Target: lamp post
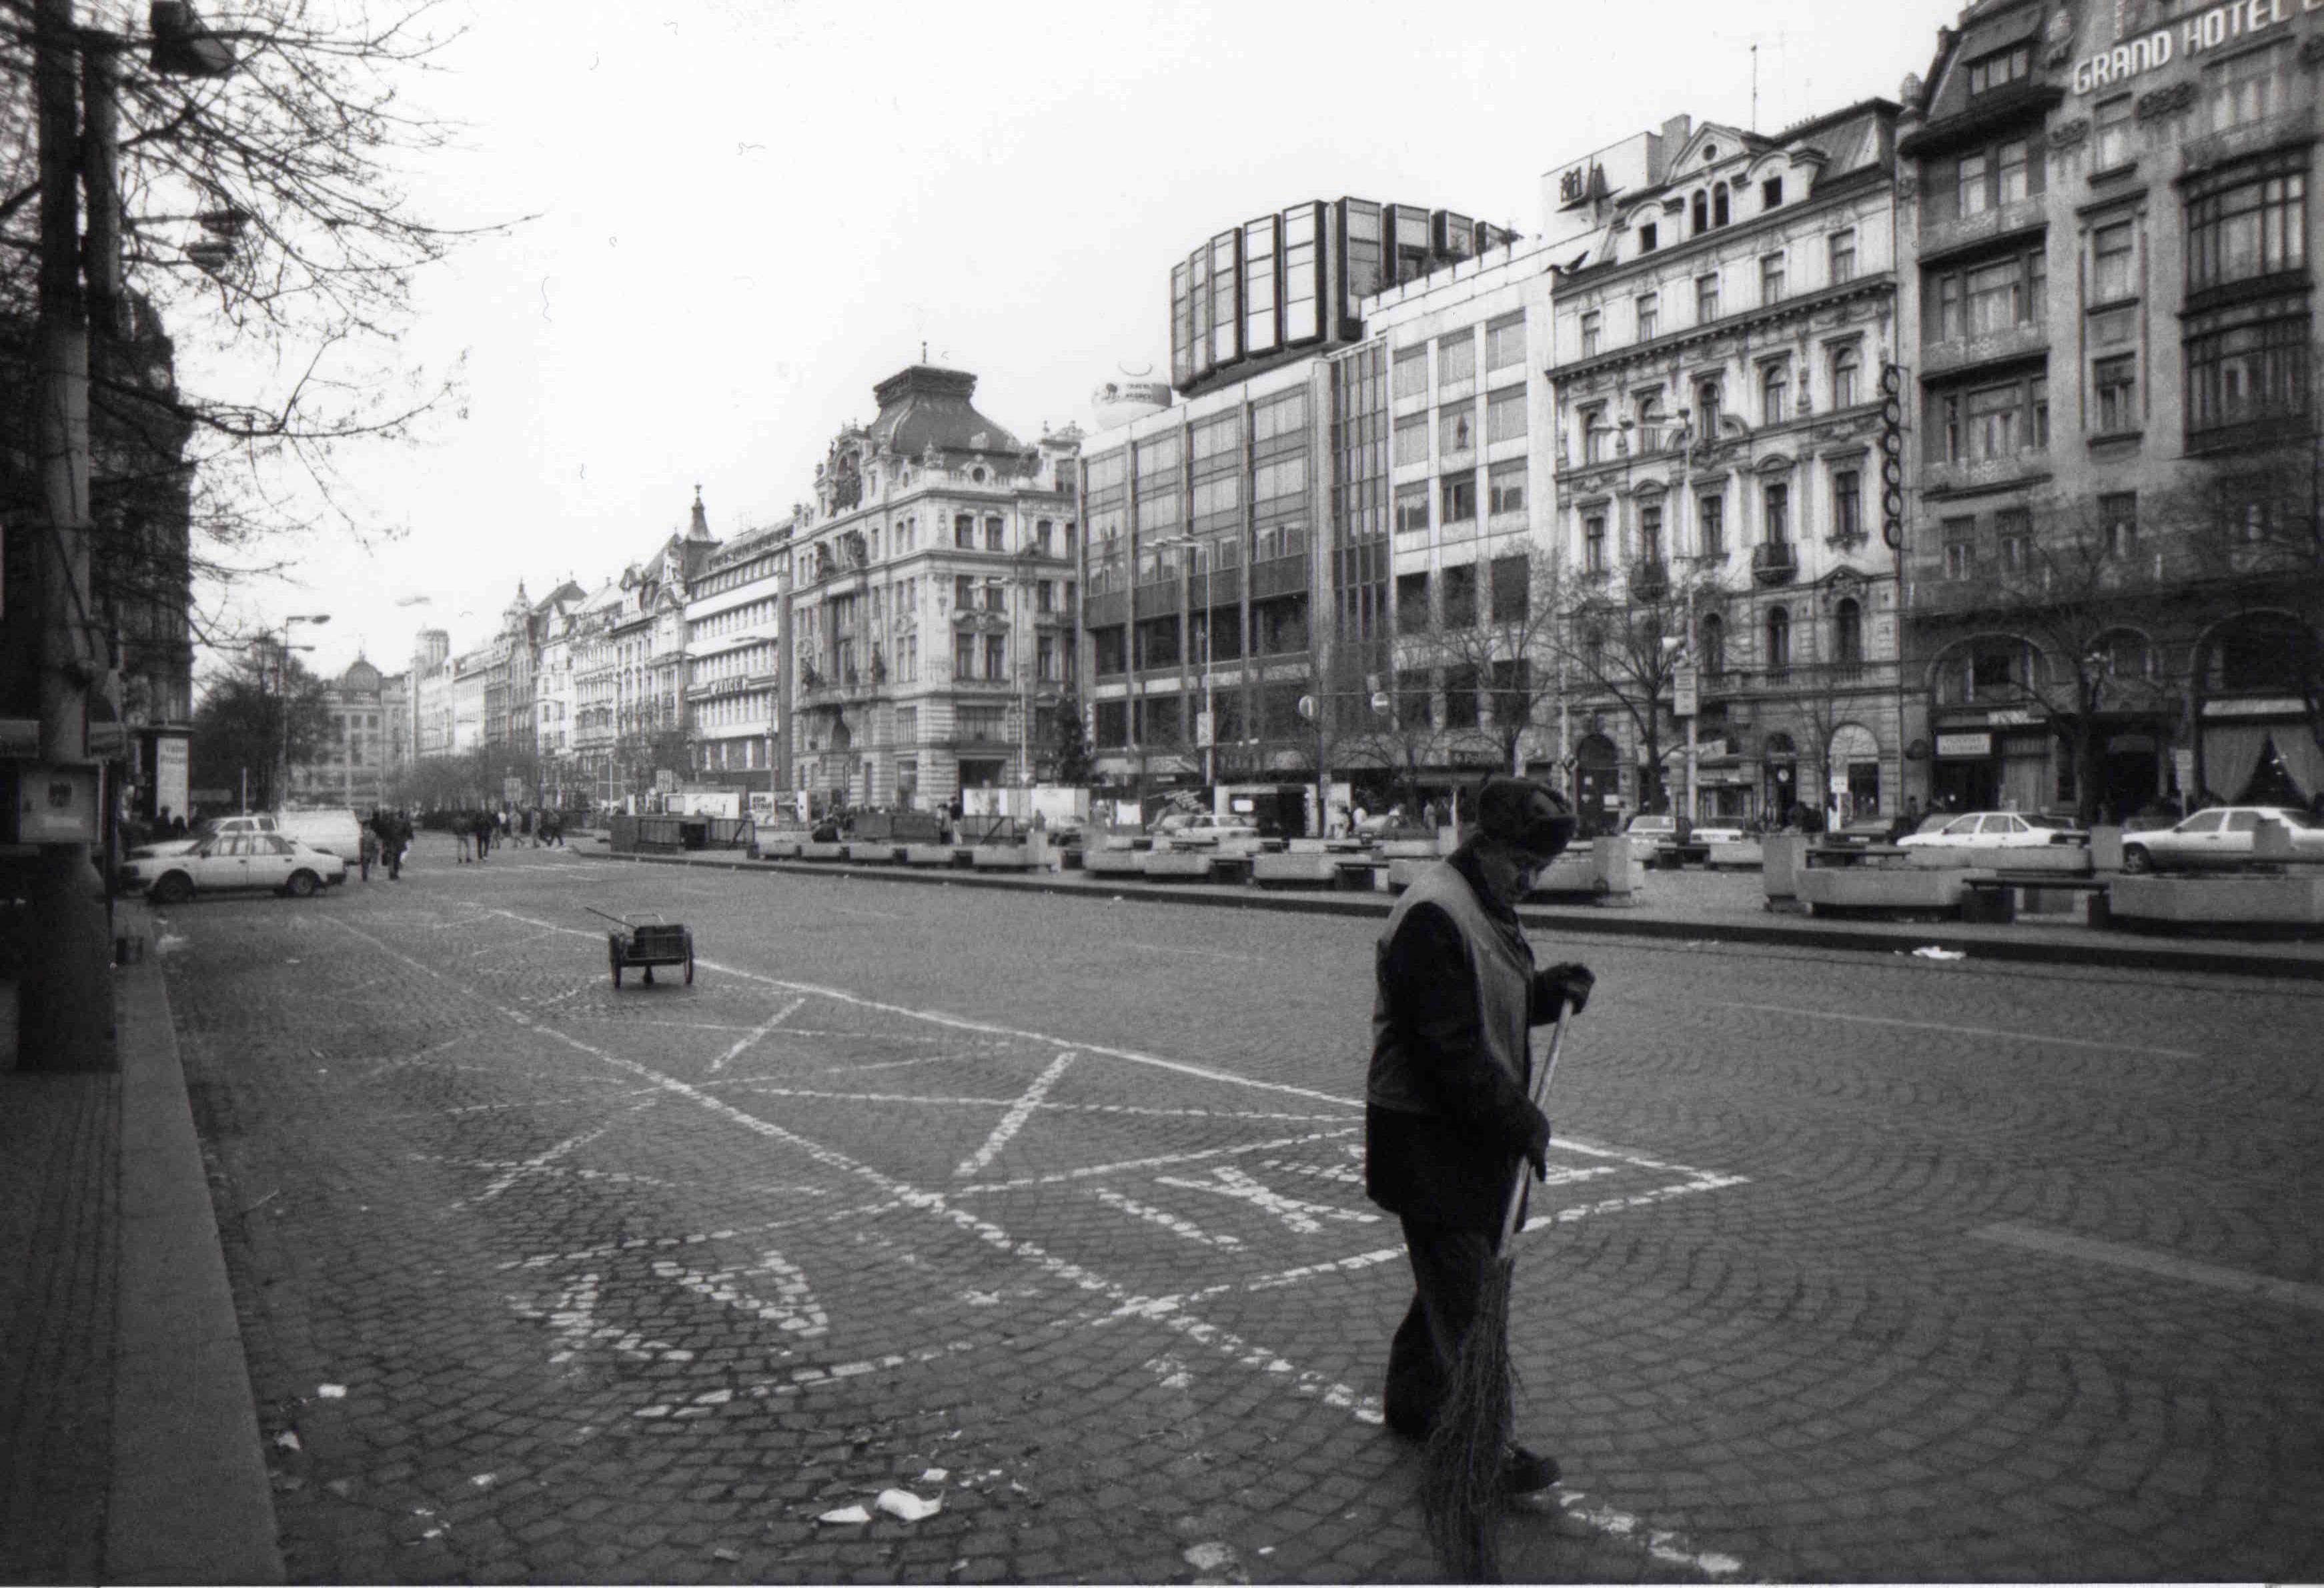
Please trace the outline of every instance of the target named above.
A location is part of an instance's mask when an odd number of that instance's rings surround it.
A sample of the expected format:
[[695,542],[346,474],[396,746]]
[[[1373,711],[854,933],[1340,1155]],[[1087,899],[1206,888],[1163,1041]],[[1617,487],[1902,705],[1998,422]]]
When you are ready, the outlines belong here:
[[328,614],[287,615],[282,623],[282,639],[278,665],[277,708],[281,717],[277,751],[276,774],[272,789],[274,808],[279,811],[288,808],[288,756],[290,738],[290,703],[288,694],[288,668],[292,647],[290,634],[292,626],[302,623],[316,626],[327,623],[330,618]]

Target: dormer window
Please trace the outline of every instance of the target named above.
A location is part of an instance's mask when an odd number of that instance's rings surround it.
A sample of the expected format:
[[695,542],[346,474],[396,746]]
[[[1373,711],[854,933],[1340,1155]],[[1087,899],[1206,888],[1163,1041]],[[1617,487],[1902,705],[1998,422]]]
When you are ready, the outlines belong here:
[[1782,177],[1778,175],[1766,180],[1762,182],[1763,208],[1771,210],[1780,207],[1784,200],[1784,185]]
[[1647,254],[1655,251],[1658,245],[1657,225],[1650,222],[1640,226],[1637,235],[1639,254]]
[[1720,183],[1714,186],[1712,192],[1712,223],[1715,227],[1724,227],[1730,223],[1729,191],[1726,183]]
[[1969,63],[1967,69],[1969,91],[1972,97],[2030,77],[2033,47],[2030,41],[2005,51],[1991,54]]
[[1699,235],[1709,229],[1709,206],[1707,193],[1699,189],[1692,197],[1692,231]]

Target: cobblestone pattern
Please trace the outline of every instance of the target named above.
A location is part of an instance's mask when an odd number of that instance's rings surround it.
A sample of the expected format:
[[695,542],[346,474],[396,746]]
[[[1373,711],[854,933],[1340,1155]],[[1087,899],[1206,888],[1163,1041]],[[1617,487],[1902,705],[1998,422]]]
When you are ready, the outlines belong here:
[[[355,884],[318,902],[202,902],[173,911],[171,979],[268,1436],[290,1571],[300,1581],[1427,1580],[1410,1455],[1377,1426],[1376,1378],[1409,1279],[1355,1179],[1372,924],[824,880],[632,870],[517,850],[471,868],[425,853],[400,885]],[[1511,1572],[1529,1579],[2315,1577],[2324,1567],[2316,1310],[1977,1238],[2011,1222],[2314,1287],[2319,1279],[2315,998],[2267,987],[1697,948],[1544,943],[1544,957],[1590,956],[1602,980],[1559,1075],[1555,1174],[1521,1248],[1514,1327],[1528,1438],[1565,1461],[1566,1493],[1508,1524]],[[696,986],[613,989],[589,903],[687,921],[704,960]],[[894,1486],[944,1503],[927,1520],[818,1521]]]

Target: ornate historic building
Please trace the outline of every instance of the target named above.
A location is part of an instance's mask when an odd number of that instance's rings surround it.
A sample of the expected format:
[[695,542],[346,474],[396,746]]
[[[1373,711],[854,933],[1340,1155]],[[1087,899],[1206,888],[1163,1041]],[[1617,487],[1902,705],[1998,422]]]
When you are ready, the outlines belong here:
[[2324,64],[2324,10],[2313,0],[1978,1],[1942,34],[1926,83],[1906,83],[1899,230],[1912,259],[1901,293],[1919,409],[1907,576],[1912,736],[1930,752],[1927,790],[1963,804],[2126,816],[2159,798],[2310,800],[2324,793],[2319,687],[2324,550],[2317,531],[2318,411],[2313,371],[2318,85]]
[[[1636,187],[1598,180],[1608,221],[1580,263],[1559,272],[1554,286],[1557,545],[1577,615],[1597,604],[1628,616],[1609,628],[1649,653],[1599,664],[1588,646],[1568,642],[1564,680],[1577,791],[1600,819],[1665,799],[1679,809],[1691,780],[1697,819],[1779,816],[1798,801],[1863,817],[1900,808],[1905,748],[1899,724],[1896,560],[1881,532],[1882,371],[1897,357],[1897,287],[1894,237],[1895,106],[1872,99],[1766,136],[1717,124],[1665,127],[1654,167]],[[1685,669],[1658,660],[1656,633],[1699,682],[1698,747],[1690,770],[1678,716]]]
[[824,800],[934,808],[949,801],[960,788],[1031,781],[1055,736],[1054,714],[1074,681],[1073,641],[1078,607],[1074,465],[1080,436],[1071,429],[1027,445],[973,407],[974,374],[915,364],[874,388],[880,413],[869,425],[842,428],[817,472],[814,500],[795,517],[790,543],[792,582],[792,749],[795,786]]

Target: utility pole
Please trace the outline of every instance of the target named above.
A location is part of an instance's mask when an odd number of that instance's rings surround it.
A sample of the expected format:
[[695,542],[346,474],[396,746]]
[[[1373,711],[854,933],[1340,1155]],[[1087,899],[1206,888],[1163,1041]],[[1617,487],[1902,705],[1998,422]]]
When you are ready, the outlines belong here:
[[81,49],[72,0],[39,0],[33,20],[41,243],[35,390],[35,442],[47,533],[38,536],[31,574],[38,590],[38,762],[20,769],[16,837],[40,845],[30,891],[33,922],[19,994],[19,1062],[28,1068],[55,1070],[112,1069],[117,1065],[109,971],[111,946],[94,888],[91,853],[101,826],[100,770],[88,754],[88,694],[97,675],[89,587],[89,327],[81,281],[79,193],[81,143],[77,69]]

